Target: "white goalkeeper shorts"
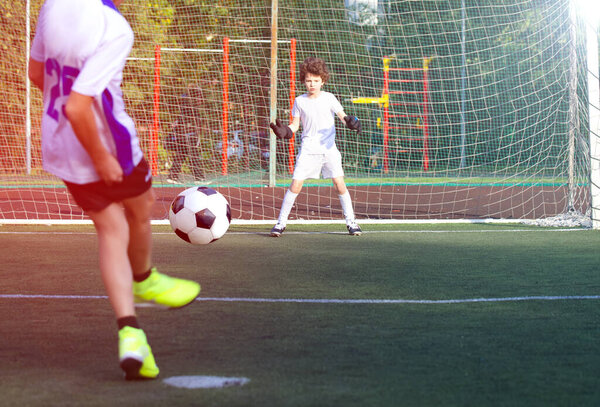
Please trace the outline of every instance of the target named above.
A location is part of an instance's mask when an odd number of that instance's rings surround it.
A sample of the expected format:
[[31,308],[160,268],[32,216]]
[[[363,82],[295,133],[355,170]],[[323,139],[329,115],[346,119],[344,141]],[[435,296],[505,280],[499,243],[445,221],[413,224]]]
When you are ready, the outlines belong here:
[[303,180],[311,178],[318,179],[322,175],[323,178],[335,178],[344,176],[341,154],[338,149],[334,147],[321,154],[303,154],[302,151],[298,154],[296,163],[293,175],[293,179],[299,180]]

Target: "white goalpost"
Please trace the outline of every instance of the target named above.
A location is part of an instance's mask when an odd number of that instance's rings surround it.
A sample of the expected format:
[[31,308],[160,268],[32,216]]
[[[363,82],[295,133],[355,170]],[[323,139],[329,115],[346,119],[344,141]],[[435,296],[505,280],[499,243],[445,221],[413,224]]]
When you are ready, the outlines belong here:
[[588,94],[588,112],[590,155],[590,175],[591,215],[592,225],[594,229],[600,229],[600,83],[599,78],[600,74],[598,58],[598,33],[600,18],[600,7],[597,2],[590,0],[579,0],[574,3],[579,7],[584,20],[584,29],[586,41],[587,71],[586,75]]
[[[364,130],[358,135],[338,124],[336,142],[343,158],[345,176],[359,222],[490,222],[525,221],[542,224],[590,225],[600,230],[600,85],[598,79],[598,20],[595,0],[524,1],[520,0],[356,0],[290,1],[263,0],[251,3],[235,0],[221,6],[167,1],[143,6],[126,0],[120,9],[135,31],[136,41],[124,74],[124,96],[153,172],[158,201],[152,215],[156,223],[167,222],[168,205],[182,188],[203,184],[219,190],[230,201],[234,223],[274,223],[291,176],[303,129],[290,141],[277,141],[267,125],[276,119],[289,120],[294,97],[305,91],[297,76],[299,64],[309,55],[325,59],[332,74],[324,89],[337,95],[347,113],[359,117]],[[42,0],[0,1],[0,7],[11,7],[12,24],[1,26],[6,52],[0,53],[0,73],[4,90],[0,103],[0,223],[88,222],[60,181],[41,170],[39,122],[41,115],[41,96],[26,79],[29,42]],[[290,223],[343,223],[338,199],[330,180],[307,180],[290,215]],[[182,126],[194,141],[182,141]]]

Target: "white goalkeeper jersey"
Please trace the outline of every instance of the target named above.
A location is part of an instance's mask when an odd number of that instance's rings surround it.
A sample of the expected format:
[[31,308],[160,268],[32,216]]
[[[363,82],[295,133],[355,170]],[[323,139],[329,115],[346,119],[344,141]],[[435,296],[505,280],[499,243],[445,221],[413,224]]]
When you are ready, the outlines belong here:
[[42,156],[44,169],[66,181],[79,184],[94,182],[100,179],[89,156],[75,135],[64,113],[64,106],[71,90],[94,97],[93,107],[100,138],[107,149],[118,159],[125,175],[129,174],[142,158],[143,154],[140,148],[133,121],[125,111],[121,87],[123,68],[133,45],[133,31],[111,0],[46,0],[41,9],[31,52],[32,59],[45,63],[44,76],[42,131]]
[[300,117],[302,128],[302,133],[301,152],[307,154],[321,154],[335,146],[335,115],[339,112],[344,110],[337,98],[331,93],[322,90],[317,98],[309,98],[309,94],[304,94],[296,98],[293,106],[292,113],[292,117]]

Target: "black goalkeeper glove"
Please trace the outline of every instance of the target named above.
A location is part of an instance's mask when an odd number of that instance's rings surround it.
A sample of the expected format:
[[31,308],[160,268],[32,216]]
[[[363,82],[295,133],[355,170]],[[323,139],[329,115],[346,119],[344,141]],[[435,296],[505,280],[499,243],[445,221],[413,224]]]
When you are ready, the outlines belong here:
[[348,115],[344,117],[344,121],[346,122],[346,127],[351,130],[356,130],[360,135],[361,129],[361,124],[359,120],[356,116],[348,116]]
[[276,124],[270,123],[270,126],[273,131],[277,137],[277,138],[282,139],[290,139],[293,137],[293,133],[289,126],[285,125],[278,119],[276,119]]

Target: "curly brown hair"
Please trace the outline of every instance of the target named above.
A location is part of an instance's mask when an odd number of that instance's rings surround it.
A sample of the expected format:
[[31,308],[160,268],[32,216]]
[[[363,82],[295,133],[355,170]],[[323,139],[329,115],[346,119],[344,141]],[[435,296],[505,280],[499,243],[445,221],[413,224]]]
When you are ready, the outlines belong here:
[[320,76],[324,84],[329,78],[329,72],[325,63],[322,59],[315,57],[306,58],[300,66],[300,81],[303,82],[305,81],[307,72],[308,73],[316,76]]

